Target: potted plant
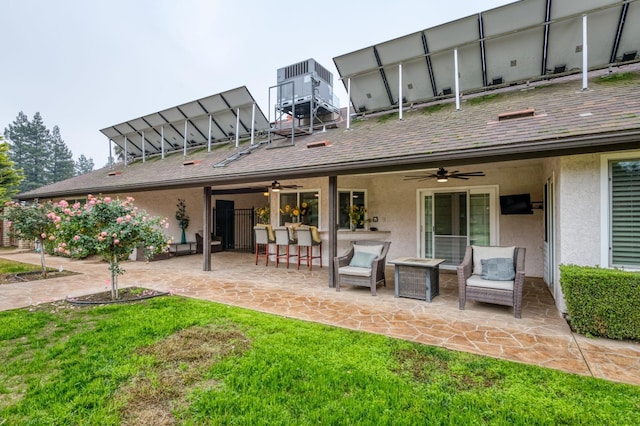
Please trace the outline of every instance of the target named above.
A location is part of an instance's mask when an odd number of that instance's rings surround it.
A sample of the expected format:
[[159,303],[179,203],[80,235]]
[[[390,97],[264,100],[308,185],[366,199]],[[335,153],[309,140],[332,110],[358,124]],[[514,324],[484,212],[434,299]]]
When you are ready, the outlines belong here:
[[186,243],[186,235],[185,230],[188,228],[190,219],[186,212],[186,205],[184,199],[179,199],[179,203],[177,205],[177,210],[175,216],[176,220],[178,220],[179,226],[182,230],[181,239],[182,244]]

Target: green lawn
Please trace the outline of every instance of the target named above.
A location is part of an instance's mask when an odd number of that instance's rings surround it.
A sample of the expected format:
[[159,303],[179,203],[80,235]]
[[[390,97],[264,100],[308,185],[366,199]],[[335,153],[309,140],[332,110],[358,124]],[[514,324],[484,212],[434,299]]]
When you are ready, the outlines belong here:
[[209,302],[173,296],[150,299],[140,303],[84,308],[72,307],[62,302],[28,309],[0,312],[0,425],[25,425],[198,424],[278,425],[335,424],[395,425],[540,424],[625,425],[640,424],[640,388],[551,370],[436,348],[384,337],[274,316]]
[[25,272],[38,271],[42,269],[40,265],[29,264],[17,262],[10,260],[0,259],[0,274],[13,274]]

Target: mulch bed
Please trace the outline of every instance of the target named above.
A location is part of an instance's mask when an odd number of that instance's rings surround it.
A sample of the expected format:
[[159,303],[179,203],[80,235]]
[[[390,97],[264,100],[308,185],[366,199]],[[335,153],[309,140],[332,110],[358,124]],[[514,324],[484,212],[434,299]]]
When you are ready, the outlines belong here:
[[138,301],[160,296],[164,296],[170,294],[167,292],[163,292],[151,289],[136,287],[131,287],[127,288],[119,289],[118,294],[118,299],[112,299],[111,290],[82,296],[67,298],[66,302],[76,305],[97,305],[102,304],[125,303]]
[[47,278],[43,277],[41,271],[36,271],[19,273],[15,274],[0,274],[0,284],[7,284],[23,282],[46,279],[63,277],[66,276],[77,275],[78,273],[70,271],[65,270],[61,272],[56,270],[53,271],[48,271],[46,277]]

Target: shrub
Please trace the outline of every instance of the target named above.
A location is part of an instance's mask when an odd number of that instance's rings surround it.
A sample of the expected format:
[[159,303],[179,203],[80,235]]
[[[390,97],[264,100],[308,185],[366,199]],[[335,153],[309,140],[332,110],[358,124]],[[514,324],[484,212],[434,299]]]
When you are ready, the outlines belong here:
[[625,339],[640,340],[640,274],[621,270],[569,265],[560,265],[561,275],[560,282],[565,298],[572,328],[578,333],[615,339]]

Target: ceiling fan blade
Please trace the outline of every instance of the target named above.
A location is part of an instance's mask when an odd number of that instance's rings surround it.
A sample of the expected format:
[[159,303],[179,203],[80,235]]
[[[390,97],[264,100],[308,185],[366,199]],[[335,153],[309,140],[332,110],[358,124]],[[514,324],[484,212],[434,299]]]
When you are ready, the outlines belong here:
[[450,175],[449,178],[453,178],[458,179],[467,180],[470,178],[460,175]]
[[485,174],[483,172],[479,171],[476,172],[471,172],[457,173],[458,176],[479,177],[485,176]]

